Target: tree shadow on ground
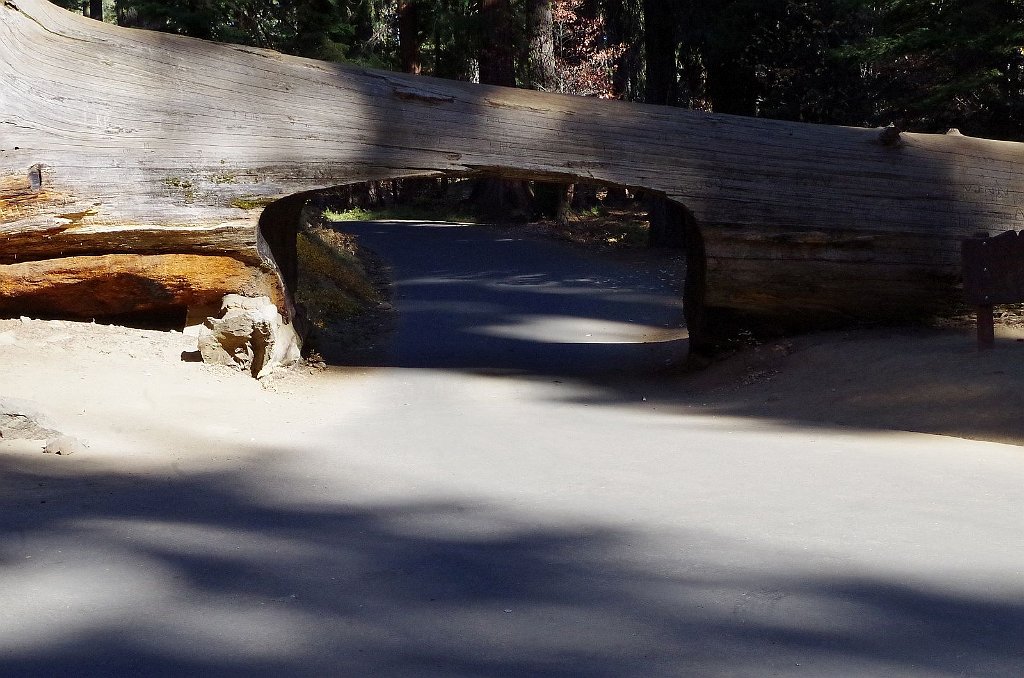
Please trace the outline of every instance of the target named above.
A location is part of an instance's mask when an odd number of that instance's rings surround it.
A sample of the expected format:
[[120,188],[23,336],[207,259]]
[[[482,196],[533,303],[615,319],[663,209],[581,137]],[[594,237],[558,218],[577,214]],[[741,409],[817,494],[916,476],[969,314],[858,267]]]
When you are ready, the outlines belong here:
[[1007,327],[993,351],[977,352],[971,330],[904,327],[864,329],[803,335],[747,348],[699,371],[681,371],[600,380],[583,403],[615,406],[643,399],[662,412],[750,418],[782,425],[832,429],[897,430],[1024,445],[1024,424],[1019,415],[1024,403],[1024,343],[1014,337],[1022,333]]
[[643,263],[616,257],[598,257],[567,244],[545,240],[510,227],[380,221],[347,223],[342,230],[358,237],[361,245],[377,252],[393,267],[398,324],[387,351],[372,363],[391,367],[502,371],[559,376],[651,371],[684,360],[687,346],[681,293],[678,289],[680,257],[656,259],[642,252],[632,255]]
[[978,354],[969,330],[878,329],[825,333],[753,345],[697,374],[683,369],[687,354],[678,258],[639,256],[640,260],[600,255],[505,228],[381,221],[345,223],[344,229],[387,257],[394,267],[399,323],[389,351],[371,364],[395,367],[440,369],[574,380],[586,387],[582,403],[615,406],[645,401],[663,413],[703,411],[802,426],[839,426],[872,430],[903,430],[1024,444],[1024,424],[1018,415],[1024,404],[1024,344],[1004,337],[995,351]]
[[267,499],[260,479],[244,471],[193,473],[162,477],[75,468],[63,460],[0,455],[0,593],[0,674],[13,676],[98,675],[339,676],[580,676],[595,677],[711,675],[1021,675],[1024,604],[1018,599],[999,600],[875,577],[841,575],[801,568],[800,556],[696,533],[679,535],[659,556],[651,551],[650,535],[597,525],[541,524],[518,512],[446,501],[371,504],[343,499],[316,503]]

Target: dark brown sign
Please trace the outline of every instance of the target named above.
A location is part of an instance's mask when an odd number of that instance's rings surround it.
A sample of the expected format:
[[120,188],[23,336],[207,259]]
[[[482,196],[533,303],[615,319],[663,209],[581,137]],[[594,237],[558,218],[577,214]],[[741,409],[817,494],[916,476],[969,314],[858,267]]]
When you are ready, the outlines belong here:
[[1024,302],[1024,233],[1019,234],[1013,230],[996,236],[965,239],[962,244],[964,290],[968,302],[973,305],[989,305]]
[[962,253],[964,288],[967,301],[976,307],[978,339],[979,348],[986,349],[994,347],[994,330],[993,305],[1024,302],[1024,233],[1019,234],[1013,230],[991,237],[985,236],[962,240]]

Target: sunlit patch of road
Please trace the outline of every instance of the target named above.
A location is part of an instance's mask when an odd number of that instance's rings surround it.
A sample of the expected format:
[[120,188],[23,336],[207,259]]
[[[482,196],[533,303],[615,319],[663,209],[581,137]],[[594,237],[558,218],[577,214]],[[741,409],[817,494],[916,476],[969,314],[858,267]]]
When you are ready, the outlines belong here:
[[481,335],[547,343],[586,344],[637,344],[684,340],[689,336],[685,328],[671,330],[661,327],[618,321],[596,321],[571,317],[521,315],[510,319],[507,323],[481,326],[470,331]]

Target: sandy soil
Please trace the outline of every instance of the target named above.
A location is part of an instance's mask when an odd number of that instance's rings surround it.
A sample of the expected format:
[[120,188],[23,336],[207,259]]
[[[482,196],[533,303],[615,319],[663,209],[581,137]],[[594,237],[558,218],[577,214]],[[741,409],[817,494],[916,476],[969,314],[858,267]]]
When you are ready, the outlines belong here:
[[[795,423],[869,430],[901,430],[1024,445],[1024,327],[997,327],[997,346],[993,351],[977,352],[970,329],[880,329],[814,334],[749,348],[700,372],[689,374],[668,373],[655,380],[619,380],[609,392],[631,394],[669,407]],[[140,439],[153,439],[155,422],[134,421],[136,414],[160,412],[155,421],[168,430],[201,433],[253,426],[253,434],[278,431],[323,406],[324,390],[341,374],[353,380],[369,371],[329,367],[328,374],[307,365],[285,370],[260,383],[230,369],[189,362],[182,355],[195,350],[195,339],[184,334],[76,322],[15,319],[0,321],[0,395],[32,401],[58,430],[89,440],[134,426]],[[26,443],[0,440],[0,451],[26,448]],[[269,426],[255,426],[262,414],[270,417]]]
[[910,431],[1024,445],[1024,342],[1024,327],[1005,325],[997,328],[997,346],[992,351],[978,352],[972,329],[880,329],[816,334],[772,343],[749,349],[686,380],[692,403],[698,400],[713,411],[785,421],[874,430]]
[[181,360],[195,339],[173,333],[64,322],[0,320],[0,395],[34,401],[54,426],[89,445],[70,457],[42,453],[42,441],[0,440],[0,674],[9,675],[439,676],[492,675],[554,676],[823,675],[862,676],[1021,675],[1019,638],[1024,629],[1024,593],[1020,588],[1022,453],[1018,447],[891,431],[895,428],[1024,444],[1020,420],[1024,343],[1004,327],[996,350],[979,356],[968,331],[878,331],[817,335],[749,350],[700,373],[639,380],[390,368],[291,370],[263,383],[231,370]]
[[[300,394],[317,369],[293,368],[261,382],[230,368],[202,364],[190,356],[197,350],[196,338],[185,334],[70,321],[24,319],[0,320],[0,358],[4,369],[0,382],[2,396],[32,402],[46,417],[46,426],[77,437],[90,446],[89,456],[115,455],[129,463],[150,453],[160,456],[164,446],[151,442],[173,444],[183,436],[197,440],[212,432],[224,433],[253,427],[252,420],[275,410],[285,397]],[[140,443],[126,455],[103,444],[114,433]],[[26,443],[0,440],[0,448],[26,448]],[[291,421],[283,409],[272,429]]]

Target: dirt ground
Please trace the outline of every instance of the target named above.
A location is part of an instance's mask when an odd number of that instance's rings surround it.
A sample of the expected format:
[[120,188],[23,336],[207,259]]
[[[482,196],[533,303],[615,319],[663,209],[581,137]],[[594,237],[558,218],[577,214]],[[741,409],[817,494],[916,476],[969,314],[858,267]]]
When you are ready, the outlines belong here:
[[[901,430],[1024,445],[1024,328],[1014,323],[998,326],[996,349],[979,353],[970,328],[924,329],[918,328],[858,330],[807,335],[748,348],[697,373],[674,373],[617,385],[666,406],[789,422],[870,430]],[[195,339],[184,334],[68,321],[23,319],[0,320],[0,396],[32,401],[59,431],[84,436],[105,426],[119,427],[137,409],[163,408],[162,422],[168,429],[187,430],[261,411],[274,412],[278,424],[301,419],[339,374],[353,376],[356,371],[328,367],[327,373],[307,365],[285,370],[260,383],[237,371],[186,361],[182,356],[196,349]],[[0,439],[0,451],[26,447],[24,442]]]
[[737,413],[768,419],[870,430],[897,430],[1024,445],[1024,423],[1020,415],[1024,408],[1024,327],[1005,325],[998,328],[996,349],[978,352],[973,330],[965,328],[932,329],[914,328],[871,329],[807,335],[748,349],[686,380],[691,396],[720,414]]
[[996,350],[979,355],[969,330],[876,330],[814,335],[748,349],[701,372],[609,379],[418,368],[296,368],[260,383],[242,373],[181,360],[196,342],[186,335],[91,324],[17,319],[0,321],[0,398],[32,400],[51,426],[89,446],[68,457],[42,453],[44,440],[0,440],[0,675],[462,676],[469,665],[474,675],[567,675],[666,676],[684,675],[1019,676],[1024,593],[1020,586],[1022,459],[1020,447],[944,437],[956,436],[1024,444],[1021,422],[1024,350],[1019,330],[1001,326]]

